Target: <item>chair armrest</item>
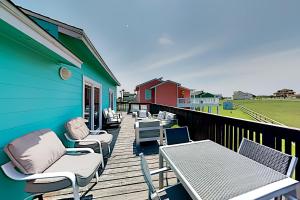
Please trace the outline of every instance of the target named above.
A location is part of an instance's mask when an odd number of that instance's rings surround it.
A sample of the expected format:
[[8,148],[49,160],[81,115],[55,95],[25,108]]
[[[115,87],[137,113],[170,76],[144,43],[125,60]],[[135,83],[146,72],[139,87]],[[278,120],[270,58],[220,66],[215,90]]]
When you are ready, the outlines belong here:
[[94,150],[90,148],[66,148],[66,151],[67,153],[72,152],[87,152],[94,153]]
[[[101,141],[100,141],[96,139],[81,139],[83,140],[74,139],[70,138],[67,133],[65,133],[65,137],[68,138],[66,139],[72,142],[94,142],[98,143],[100,150],[100,151],[102,155],[102,150]],[[83,148],[76,148],[79,149],[85,149]]]
[[103,134],[101,133],[105,134],[108,134],[107,131],[103,130],[90,130],[90,132],[89,130],[90,134],[95,135],[100,133]]
[[157,118],[158,116],[158,114],[152,114],[152,116]]
[[165,172],[171,170],[170,167],[164,167],[159,169],[151,171],[150,170],[150,175],[154,175],[160,173],[161,172]]
[[9,162],[1,166],[2,169],[6,175],[10,178],[14,180],[23,181],[27,181],[31,180],[48,178],[61,177],[65,177],[72,181],[74,183],[76,183],[76,178],[74,173],[70,172],[58,172],[44,173],[40,173],[36,174],[28,175],[21,173],[15,169],[15,166],[11,163],[13,162]]

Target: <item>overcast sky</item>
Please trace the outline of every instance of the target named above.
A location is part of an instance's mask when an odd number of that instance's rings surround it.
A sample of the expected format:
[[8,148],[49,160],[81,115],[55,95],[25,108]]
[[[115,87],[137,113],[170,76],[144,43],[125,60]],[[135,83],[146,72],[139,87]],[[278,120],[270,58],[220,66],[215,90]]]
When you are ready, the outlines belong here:
[[185,87],[231,96],[234,90],[240,90],[257,94],[271,94],[279,89],[290,88],[300,92],[300,0],[294,0],[189,0],[50,0],[12,0],[18,5],[72,25],[83,28],[97,49],[122,85],[119,89],[133,91],[135,85],[156,77],[161,77],[182,83]]

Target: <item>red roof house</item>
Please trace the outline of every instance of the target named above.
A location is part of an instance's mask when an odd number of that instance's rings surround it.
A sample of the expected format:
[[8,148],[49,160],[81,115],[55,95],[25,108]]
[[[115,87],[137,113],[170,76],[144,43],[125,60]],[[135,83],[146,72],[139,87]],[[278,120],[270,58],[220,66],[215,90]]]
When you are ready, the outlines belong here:
[[153,103],[171,106],[177,106],[178,98],[190,98],[190,89],[184,87],[180,84],[176,82],[169,80],[163,81],[162,78],[156,78],[136,86],[135,90],[137,93],[137,102],[144,103]]

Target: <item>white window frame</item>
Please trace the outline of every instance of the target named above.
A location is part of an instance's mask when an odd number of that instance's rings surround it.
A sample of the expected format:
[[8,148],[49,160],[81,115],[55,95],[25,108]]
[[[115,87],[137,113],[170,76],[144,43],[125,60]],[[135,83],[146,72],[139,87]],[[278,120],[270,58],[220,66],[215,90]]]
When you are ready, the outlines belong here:
[[82,109],[82,116],[84,119],[85,105],[85,85],[87,85],[91,86],[92,90],[91,91],[91,111],[92,109],[91,116],[91,129],[94,130],[94,87],[99,88],[99,128],[97,129],[102,129],[102,84],[101,84],[86,76],[83,76],[83,88],[82,98],[83,102]]

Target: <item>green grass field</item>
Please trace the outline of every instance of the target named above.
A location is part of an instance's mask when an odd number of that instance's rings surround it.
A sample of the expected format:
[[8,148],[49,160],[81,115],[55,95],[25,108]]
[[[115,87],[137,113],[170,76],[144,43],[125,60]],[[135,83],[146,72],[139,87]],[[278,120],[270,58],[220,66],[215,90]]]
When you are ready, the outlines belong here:
[[[293,127],[300,128],[300,101],[290,100],[236,100],[232,102],[243,105],[248,108],[254,111],[264,115],[281,123]],[[219,107],[219,115],[251,120],[255,120],[248,115],[238,109],[232,110],[223,110],[222,106]],[[212,113],[217,113],[216,108],[217,107],[213,107]],[[208,108],[206,107],[203,111],[207,112]]]
[[245,100],[241,101],[242,100],[233,102],[238,103],[245,106],[246,107],[266,116],[275,120],[288,126],[300,128],[300,101],[282,100]]

